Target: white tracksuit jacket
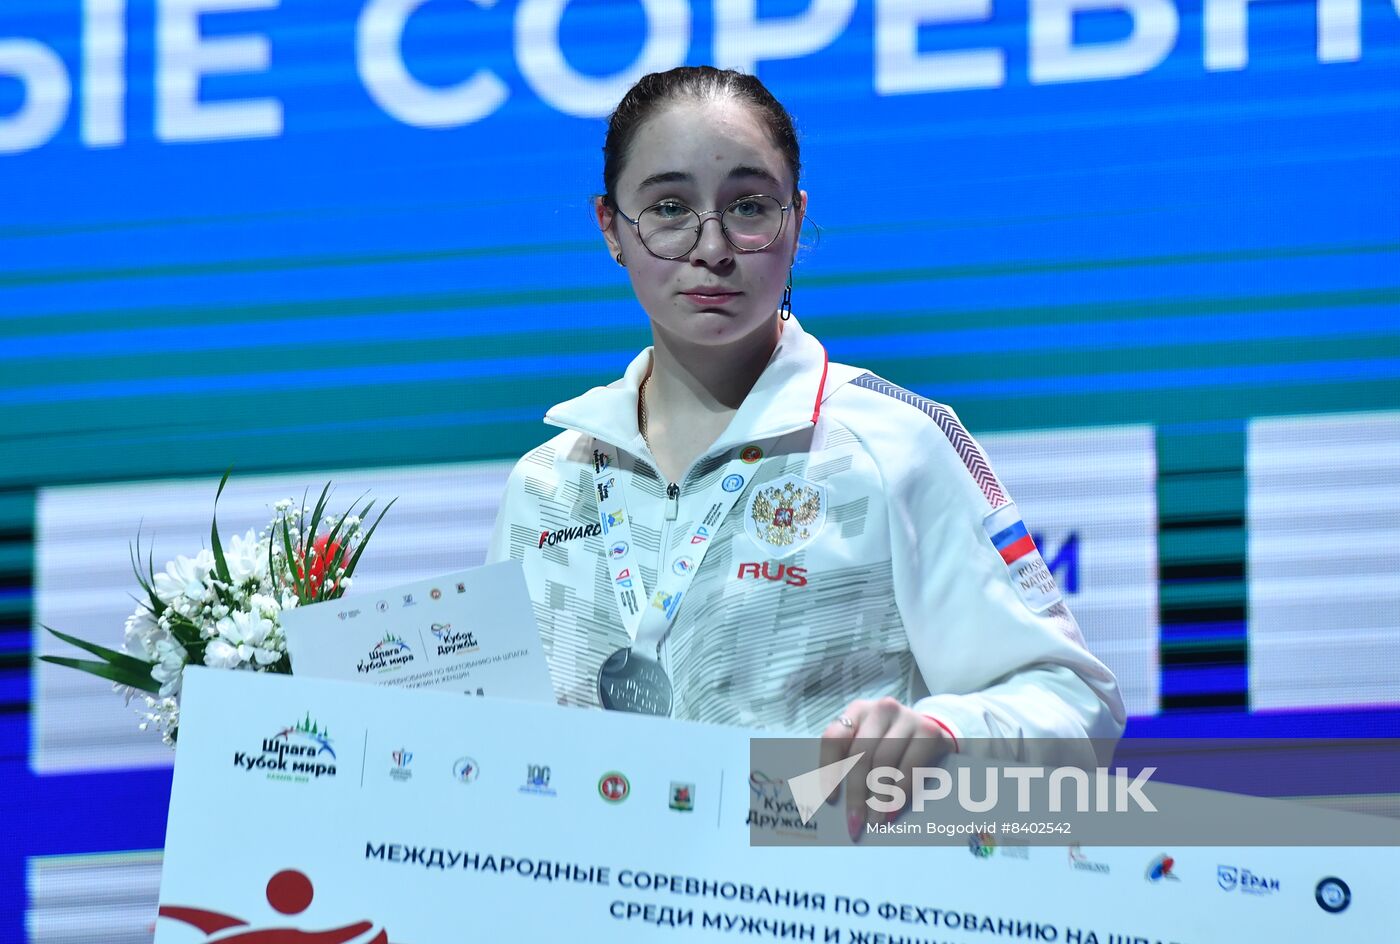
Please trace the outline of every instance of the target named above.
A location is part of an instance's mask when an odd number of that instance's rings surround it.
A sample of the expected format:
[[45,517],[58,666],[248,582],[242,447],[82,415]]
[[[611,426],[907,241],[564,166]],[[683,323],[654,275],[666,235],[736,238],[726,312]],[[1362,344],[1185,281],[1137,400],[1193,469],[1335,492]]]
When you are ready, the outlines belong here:
[[487,559],[522,561],[559,703],[597,707],[596,673],[607,656],[630,642],[616,606],[592,475],[594,439],[614,446],[646,592],[657,587],[657,573],[685,554],[703,497],[739,446],[760,447],[739,499],[719,527],[659,653],[674,685],[673,717],[816,735],[853,699],[892,696],[941,722],[957,738],[1011,738],[996,754],[1024,760],[1066,758],[1063,743],[1048,755],[1022,738],[1118,738],[1126,718],[1114,675],[1085,649],[1080,631],[981,450],[949,410],[858,369],[828,362],[824,348],[791,319],[766,369],[722,436],[690,469],[672,499],[637,428],[638,388],[650,368],[650,348],[636,357],[620,380],[552,408],[545,421],[566,430],[521,459],[511,473]]

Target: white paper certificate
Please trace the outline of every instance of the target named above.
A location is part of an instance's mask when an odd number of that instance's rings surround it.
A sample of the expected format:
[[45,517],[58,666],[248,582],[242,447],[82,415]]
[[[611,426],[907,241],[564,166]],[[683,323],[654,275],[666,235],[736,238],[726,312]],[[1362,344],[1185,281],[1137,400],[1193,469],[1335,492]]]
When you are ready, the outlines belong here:
[[[781,782],[749,768],[750,731],[660,718],[291,677],[190,668],[186,673],[156,933],[157,943],[460,944],[471,941],[569,942],[803,940],[848,944],[902,941],[974,944],[1016,939],[1086,944],[1391,941],[1400,910],[1393,888],[1400,854],[1393,848],[1084,848],[1037,848],[849,846],[750,846],[750,819],[790,803]],[[1247,869],[1276,883],[1268,894],[1248,894],[1220,883],[1221,867]],[[1351,902],[1343,910],[1322,893],[1344,882]],[[1173,856],[1172,878],[1154,882],[1151,865]],[[829,806],[816,815],[840,830],[843,810]]]
[[295,675],[407,688],[424,688],[526,701],[555,702],[553,688],[520,563],[507,562],[441,576],[364,595],[348,594],[339,599],[283,612],[282,622]]

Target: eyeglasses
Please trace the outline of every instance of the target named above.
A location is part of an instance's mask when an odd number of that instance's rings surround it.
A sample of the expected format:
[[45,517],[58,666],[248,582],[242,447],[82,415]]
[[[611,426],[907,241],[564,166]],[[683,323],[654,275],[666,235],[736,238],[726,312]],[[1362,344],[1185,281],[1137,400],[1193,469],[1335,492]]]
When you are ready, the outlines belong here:
[[635,220],[619,209],[619,214],[633,225],[642,244],[652,255],[669,261],[686,257],[698,244],[705,217],[718,215],[722,232],[729,243],[737,252],[750,253],[762,251],[772,245],[782,233],[787,213],[794,205],[782,205],[778,199],[770,195],[755,194],[738,198],[722,210],[711,210],[701,213],[676,200],[664,200],[642,210]]

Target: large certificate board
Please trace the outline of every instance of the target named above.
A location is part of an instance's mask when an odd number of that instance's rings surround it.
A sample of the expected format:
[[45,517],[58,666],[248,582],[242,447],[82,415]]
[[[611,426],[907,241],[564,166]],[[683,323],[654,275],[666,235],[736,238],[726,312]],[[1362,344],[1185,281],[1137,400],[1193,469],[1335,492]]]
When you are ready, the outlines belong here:
[[[1003,938],[1124,944],[1284,941],[1384,940],[1400,919],[1392,887],[1400,855],[1394,848],[1132,848],[992,850],[984,848],[751,847],[748,819],[772,785],[750,779],[749,731],[635,716],[311,679],[191,669],[186,680],[156,937],[159,944],[211,941],[442,944],[469,940],[716,941],[734,938],[873,941],[910,940],[962,944]],[[1318,901],[1318,882],[1340,877],[1349,892],[1345,908],[1329,911]],[[1168,875],[1159,866],[1164,851],[1173,860]],[[1225,882],[1246,872],[1261,882]]]

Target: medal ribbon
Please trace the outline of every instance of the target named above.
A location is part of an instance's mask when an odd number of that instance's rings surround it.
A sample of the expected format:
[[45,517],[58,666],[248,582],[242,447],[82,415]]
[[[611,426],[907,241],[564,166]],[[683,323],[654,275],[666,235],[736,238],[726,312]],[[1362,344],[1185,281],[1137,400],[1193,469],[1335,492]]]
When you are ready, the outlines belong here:
[[[624,491],[617,478],[617,453],[614,449],[594,448],[594,482],[601,528],[606,540],[605,548],[620,616],[634,648],[641,644],[643,655],[654,649],[655,658],[677,614],[684,595],[688,590],[721,523],[738,500],[749,480],[742,470],[751,464],[741,458],[742,450],[736,450],[723,475],[705,492],[701,506],[707,509],[698,521],[680,557],[691,559],[691,565],[682,573],[672,568],[659,568],[656,593],[648,598],[633,546],[631,524]],[[664,563],[668,549],[661,547],[661,558]]]

